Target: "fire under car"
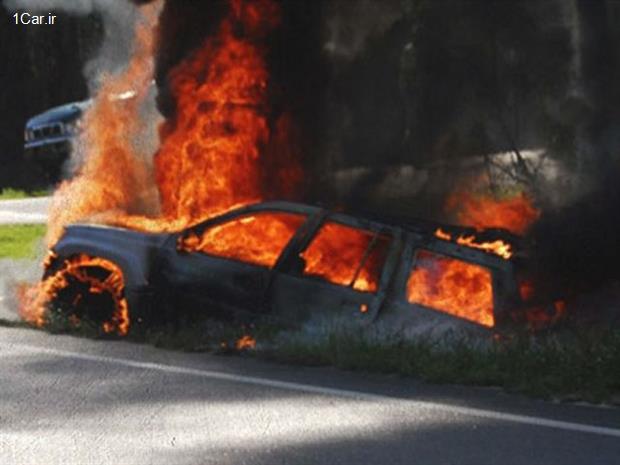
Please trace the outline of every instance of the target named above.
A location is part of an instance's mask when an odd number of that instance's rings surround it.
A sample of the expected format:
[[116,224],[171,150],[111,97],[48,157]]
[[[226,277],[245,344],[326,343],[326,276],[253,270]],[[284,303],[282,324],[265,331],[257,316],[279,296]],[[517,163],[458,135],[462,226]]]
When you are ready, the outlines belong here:
[[297,203],[285,202],[266,202],[239,208],[176,233],[154,234],[107,226],[71,225],[50,253],[42,285],[47,293],[46,311],[63,312],[73,319],[90,318],[107,332],[124,334],[132,327],[159,321],[173,320],[181,314],[205,314],[219,317],[236,314],[267,315],[295,325],[315,315],[342,315],[363,322],[397,318],[403,324],[427,326],[448,321],[483,330],[498,327],[510,321],[518,308],[524,305],[517,279],[518,258],[508,243],[486,232],[487,242],[467,235],[462,228],[411,223],[385,223]]

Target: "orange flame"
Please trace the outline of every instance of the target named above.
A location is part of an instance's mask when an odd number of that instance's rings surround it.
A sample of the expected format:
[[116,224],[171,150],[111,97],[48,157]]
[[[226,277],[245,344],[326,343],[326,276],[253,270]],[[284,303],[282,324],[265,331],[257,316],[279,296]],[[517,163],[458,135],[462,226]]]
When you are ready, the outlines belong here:
[[[75,178],[62,184],[54,195],[50,212],[47,242],[51,248],[61,236],[65,225],[80,221],[97,222],[153,232],[175,231],[238,206],[261,200],[270,195],[292,196],[301,180],[301,169],[292,147],[295,128],[288,113],[273,114],[269,106],[270,84],[265,59],[267,34],[277,26],[280,17],[279,6],[272,0],[230,0],[230,13],[221,23],[218,33],[170,73],[169,82],[176,104],[175,116],[160,128],[161,145],[155,157],[154,170],[156,185],[153,185],[149,154],[141,153],[138,143],[151,122],[140,117],[140,110],[146,98],[153,73],[153,34],[156,28],[157,5],[142,7],[142,19],[136,29],[135,50],[127,69],[119,75],[105,77],[103,86],[86,116],[82,144],[86,149],[85,164]],[[128,90],[135,90],[136,96],[120,104],[109,97]],[[268,180],[264,170],[268,165],[276,173]]]
[[[288,131],[287,116],[283,116],[274,124],[269,103],[270,82],[265,60],[266,49],[263,43],[267,33],[278,25],[280,15],[278,6],[272,0],[257,0],[252,2],[232,0],[230,15],[222,22],[216,37],[208,40],[203,47],[171,73],[169,80],[177,106],[175,116],[162,127],[162,144],[155,160],[156,176],[165,215],[174,218],[185,218],[188,223],[205,218],[237,204],[251,203],[265,198],[264,173],[261,168],[270,161],[266,150],[273,139],[284,139],[278,131]],[[286,183],[299,174],[293,170],[283,170],[279,180],[271,186]],[[288,157],[292,164],[296,157]]]
[[305,219],[305,215],[285,213],[273,213],[269,212],[250,215],[207,229],[204,234],[199,236],[193,233],[179,239],[178,249],[188,252],[198,251],[217,256],[232,258],[249,263],[270,267],[274,266],[282,251]]
[[[457,244],[485,251],[491,253],[493,253],[507,260],[511,258],[513,254],[511,245],[501,240],[497,240],[490,242],[477,242],[477,238],[473,235],[466,236],[460,235],[456,240]],[[453,236],[439,228],[435,232],[435,236],[440,239],[450,241],[451,241]]]
[[441,228],[438,228],[435,232],[435,236],[440,239],[448,241],[450,241],[453,239],[452,238],[451,234],[448,233],[443,231]]
[[[135,29],[134,52],[126,69],[118,75],[103,76],[103,83],[91,107],[83,117],[85,131],[80,135],[79,147],[83,152],[83,164],[74,178],[61,184],[55,192],[50,206],[46,242],[51,249],[61,236],[67,224],[87,220],[93,222],[113,222],[132,214],[156,210],[156,192],[151,188],[149,167],[146,159],[148,154],[140,152],[139,138],[147,130],[147,123],[139,114],[147,95],[153,72],[153,36],[160,5],[156,3],[141,8],[140,16]],[[89,284],[93,292],[109,292],[117,305],[111,320],[103,323],[103,331],[125,335],[130,327],[126,301],[122,296],[122,272],[113,263],[81,256],[65,262],[63,271],[52,275],[37,285],[19,288],[20,313],[25,320],[39,326],[45,325],[47,308],[61,290],[68,285],[70,278]],[[95,265],[108,270],[111,281],[102,284],[94,281],[81,271]],[[43,263],[47,270],[55,256],[51,255]],[[131,98],[118,98],[129,90],[134,93]],[[70,320],[76,321],[74,314]]]
[[[65,225],[81,221],[96,222],[155,232],[177,230],[235,207],[265,198],[265,192],[290,195],[301,179],[301,171],[291,148],[294,126],[288,113],[274,114],[269,107],[270,83],[266,63],[266,35],[277,26],[280,16],[279,6],[272,0],[230,0],[230,13],[221,23],[218,33],[170,73],[169,81],[176,103],[175,117],[164,124],[160,130],[161,146],[155,158],[155,187],[148,153],[142,153],[139,143],[151,120],[141,118],[140,111],[146,98],[153,74],[153,40],[159,4],[141,7],[142,17],[136,28],[134,52],[127,69],[118,75],[104,77],[102,87],[84,118],[85,128],[81,141],[85,151],[85,162],[77,176],[61,185],[53,197],[48,228],[47,242],[50,249],[62,235]],[[27,291],[33,298],[23,297],[24,315],[37,314],[28,320],[42,325],[42,309],[53,296],[48,283]],[[137,95],[122,102],[109,97],[133,90]],[[263,171],[266,166],[275,168],[276,178],[266,179]]]
[[526,309],[524,313],[529,328],[533,330],[539,330],[551,327],[565,318],[567,309],[566,302],[562,300],[557,300],[552,303],[552,305],[540,306],[534,306]]
[[244,335],[235,342],[235,348],[238,350],[256,349],[256,341],[252,336],[248,335]]
[[456,216],[458,224],[479,229],[490,228],[504,228],[516,234],[524,234],[528,229],[540,216],[540,211],[534,206],[531,198],[523,193],[504,199],[496,199],[490,196],[474,196],[467,192],[456,192],[450,196],[446,204],[446,211]]
[[415,303],[440,310],[458,317],[463,318],[490,327],[494,325],[492,284],[490,272],[485,268],[458,260],[441,256],[425,251],[420,251],[417,256],[416,265],[407,282],[407,298],[410,303]]
[[[141,152],[137,141],[147,128],[147,121],[140,117],[140,111],[148,93],[153,71],[153,33],[156,23],[158,7],[154,4],[142,8],[140,19],[136,25],[134,51],[130,63],[121,74],[104,76],[102,85],[91,107],[84,116],[84,131],[79,140],[80,150],[84,151],[84,161],[77,175],[72,179],[61,184],[54,194],[50,208],[46,242],[50,248],[58,241],[66,225],[79,221],[111,222],[115,217],[147,212],[156,209],[156,193],[151,187],[149,166],[145,161],[149,155]],[[134,97],[121,100],[114,97],[131,89],[136,93]]]
[[562,300],[557,300],[548,305],[532,304],[532,300],[536,295],[536,288],[531,280],[524,279],[519,282],[519,292],[522,300],[527,306],[523,313],[530,329],[537,330],[550,327],[562,320],[566,317],[567,306],[566,302]]
[[377,236],[373,250],[369,250],[374,238],[372,233],[336,223],[328,223],[321,229],[307,249],[299,255],[305,260],[304,274],[310,276],[318,276],[332,283],[345,286],[350,286],[356,290],[366,292],[376,292],[378,288],[379,275],[387,250],[389,242],[386,236]]

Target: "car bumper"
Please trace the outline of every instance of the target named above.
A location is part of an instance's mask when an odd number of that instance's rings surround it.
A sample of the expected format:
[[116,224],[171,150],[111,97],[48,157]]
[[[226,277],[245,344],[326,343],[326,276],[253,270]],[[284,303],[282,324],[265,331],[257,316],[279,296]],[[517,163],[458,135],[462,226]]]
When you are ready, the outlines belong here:
[[72,138],[56,138],[29,142],[24,145],[24,155],[27,160],[45,165],[62,163],[66,160],[72,149]]

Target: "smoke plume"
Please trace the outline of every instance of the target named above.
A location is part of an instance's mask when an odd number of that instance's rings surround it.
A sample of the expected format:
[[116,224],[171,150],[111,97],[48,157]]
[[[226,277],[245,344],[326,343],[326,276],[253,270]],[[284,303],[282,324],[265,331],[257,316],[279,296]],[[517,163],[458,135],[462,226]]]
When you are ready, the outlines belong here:
[[403,16],[403,9],[400,0],[388,0],[379,2],[375,0],[359,0],[354,2],[343,0],[328,3],[326,9],[324,49],[334,58],[351,59],[363,52],[367,44],[368,39],[374,36],[379,36],[385,33],[390,26]]

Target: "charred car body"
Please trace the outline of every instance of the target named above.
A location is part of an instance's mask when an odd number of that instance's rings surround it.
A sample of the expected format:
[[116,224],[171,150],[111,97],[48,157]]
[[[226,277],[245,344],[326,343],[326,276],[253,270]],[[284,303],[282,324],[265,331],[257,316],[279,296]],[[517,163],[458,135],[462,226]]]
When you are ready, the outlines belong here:
[[[237,209],[179,232],[168,234],[152,234],[105,226],[73,225],[66,228],[64,235],[54,248],[44,279],[55,284],[49,288],[53,305],[79,317],[95,307],[77,310],[78,304],[92,302],[86,294],[102,295],[109,291],[114,309],[101,312],[96,317],[108,332],[125,333],[129,324],[175,319],[182,312],[207,312],[224,316],[238,311],[270,315],[286,322],[297,323],[317,314],[343,314],[364,321],[397,319],[401,324],[434,325],[443,322],[457,322],[468,327],[486,329],[500,326],[512,320],[513,311],[524,305],[517,279],[517,258],[505,253],[501,256],[481,244],[467,245],[452,239],[459,231],[412,224],[394,225],[325,210],[319,207],[287,202],[266,202]],[[92,286],[96,280],[108,286]]]

